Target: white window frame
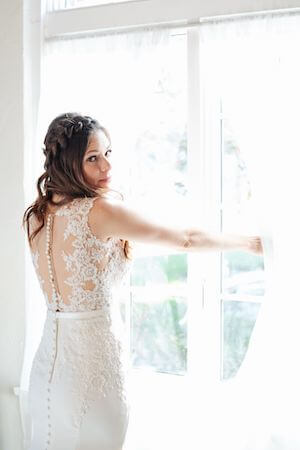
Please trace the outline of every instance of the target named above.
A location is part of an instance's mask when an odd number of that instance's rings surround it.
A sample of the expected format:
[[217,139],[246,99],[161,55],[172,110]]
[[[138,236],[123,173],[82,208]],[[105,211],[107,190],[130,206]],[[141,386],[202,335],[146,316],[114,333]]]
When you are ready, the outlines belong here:
[[[55,11],[46,13],[44,17],[44,37],[48,39],[68,34],[89,32],[93,31],[104,32],[111,30],[128,30],[128,28],[151,26],[154,24],[159,25],[168,24],[172,23],[174,26],[191,23],[199,23],[199,19],[204,19],[215,16],[244,14],[283,9],[299,9],[299,0],[278,0],[274,8],[274,0],[245,0],[242,2],[239,0],[220,0],[201,2],[197,0],[152,0],[135,1],[137,2],[108,4]],[[41,0],[45,2],[48,0]]]

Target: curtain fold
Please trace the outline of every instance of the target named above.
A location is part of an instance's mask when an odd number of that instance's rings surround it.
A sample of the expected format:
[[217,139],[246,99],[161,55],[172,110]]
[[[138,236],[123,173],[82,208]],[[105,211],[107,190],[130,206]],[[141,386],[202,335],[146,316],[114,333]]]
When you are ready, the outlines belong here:
[[[299,382],[300,370],[299,347],[300,338],[299,315],[299,292],[298,257],[300,245],[298,208],[300,187],[299,166],[299,99],[300,61],[298,48],[300,40],[300,14],[279,14],[211,21],[200,26],[200,55],[206,90],[220,94],[223,114],[230,122],[234,135],[247,166],[253,198],[253,216],[257,224],[257,232],[263,237],[266,281],[266,292],[243,364],[235,378],[223,384],[214,402],[213,413],[207,416],[206,427],[208,431],[203,438],[206,449],[255,450],[300,450],[300,433],[298,425],[300,398]],[[212,429],[219,430],[214,435]]]

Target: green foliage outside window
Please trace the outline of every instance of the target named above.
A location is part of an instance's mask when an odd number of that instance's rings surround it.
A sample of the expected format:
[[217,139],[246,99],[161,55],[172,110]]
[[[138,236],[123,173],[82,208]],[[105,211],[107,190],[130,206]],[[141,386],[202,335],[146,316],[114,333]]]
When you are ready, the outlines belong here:
[[179,295],[184,291],[187,275],[187,259],[186,254],[175,254],[150,257],[136,259],[131,274],[132,298],[131,321],[131,352],[133,366],[151,368],[157,371],[181,374],[186,371],[187,343],[187,330],[186,317],[187,307],[185,295]]
[[224,301],[223,306],[223,379],[227,379],[233,377],[237,372],[246,354],[248,348],[249,342],[256,320],[260,307],[260,303],[239,301]]

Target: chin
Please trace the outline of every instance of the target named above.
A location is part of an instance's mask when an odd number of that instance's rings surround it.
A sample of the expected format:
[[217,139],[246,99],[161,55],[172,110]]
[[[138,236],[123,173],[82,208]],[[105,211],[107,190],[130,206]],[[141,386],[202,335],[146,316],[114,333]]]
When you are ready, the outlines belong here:
[[106,181],[104,181],[100,180],[99,182],[98,180],[98,186],[102,187],[106,187],[106,186],[110,185],[111,181],[110,180]]

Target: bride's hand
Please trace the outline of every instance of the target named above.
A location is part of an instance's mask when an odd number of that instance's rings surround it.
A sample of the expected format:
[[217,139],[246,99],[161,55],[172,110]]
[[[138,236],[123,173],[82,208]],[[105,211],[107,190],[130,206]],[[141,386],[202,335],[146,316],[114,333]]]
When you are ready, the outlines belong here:
[[259,236],[249,236],[248,239],[248,251],[249,251],[256,254],[263,254],[263,249],[261,239]]

